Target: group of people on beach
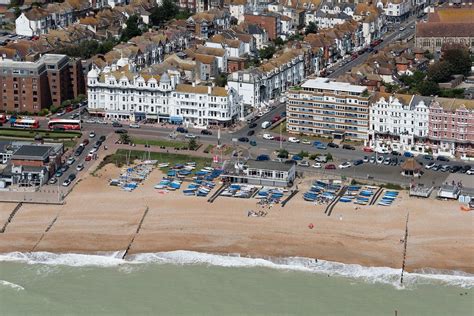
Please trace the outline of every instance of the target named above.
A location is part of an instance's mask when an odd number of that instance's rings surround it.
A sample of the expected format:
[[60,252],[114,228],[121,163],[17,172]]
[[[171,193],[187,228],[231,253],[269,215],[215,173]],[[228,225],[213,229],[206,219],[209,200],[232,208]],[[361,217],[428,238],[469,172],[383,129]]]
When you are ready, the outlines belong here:
[[251,210],[249,211],[248,212],[248,217],[264,217],[269,213],[267,212],[262,210],[258,211],[255,211]]

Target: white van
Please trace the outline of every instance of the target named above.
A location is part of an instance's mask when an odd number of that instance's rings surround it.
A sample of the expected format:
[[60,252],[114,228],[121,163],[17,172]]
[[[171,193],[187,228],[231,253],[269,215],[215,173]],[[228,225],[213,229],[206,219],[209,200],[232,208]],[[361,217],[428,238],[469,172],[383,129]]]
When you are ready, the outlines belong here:
[[266,121],[262,123],[261,126],[264,130],[265,129],[271,126],[271,123],[268,121]]

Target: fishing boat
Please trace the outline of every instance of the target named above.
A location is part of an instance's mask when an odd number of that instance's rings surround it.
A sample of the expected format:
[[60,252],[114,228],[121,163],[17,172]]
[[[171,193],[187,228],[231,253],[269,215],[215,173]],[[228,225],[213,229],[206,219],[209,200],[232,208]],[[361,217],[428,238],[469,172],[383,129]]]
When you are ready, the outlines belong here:
[[158,163],[158,168],[164,168],[169,167],[169,163],[160,163],[159,165]]
[[192,196],[196,194],[196,190],[194,189],[185,189],[184,191],[183,189],[183,194],[187,196]]

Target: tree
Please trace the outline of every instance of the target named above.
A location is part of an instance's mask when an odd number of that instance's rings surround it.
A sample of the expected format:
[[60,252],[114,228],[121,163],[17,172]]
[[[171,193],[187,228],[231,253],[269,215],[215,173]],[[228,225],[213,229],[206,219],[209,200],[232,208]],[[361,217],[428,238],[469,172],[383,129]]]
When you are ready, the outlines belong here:
[[125,144],[129,144],[131,140],[129,135],[126,133],[122,133],[124,134],[120,134],[120,139],[121,143]]
[[272,58],[274,54],[276,51],[275,47],[271,45],[268,46],[259,50],[259,55],[260,59],[268,59]]
[[178,15],[180,13],[179,8],[175,2],[171,0],[163,0],[161,5],[154,8],[150,17],[153,24],[154,25],[158,25],[162,24]]
[[452,46],[444,51],[443,50],[442,60],[449,63],[451,66],[451,74],[460,74],[465,76],[469,75],[471,67],[471,63],[469,51],[463,47],[459,46]]
[[274,44],[277,46],[281,46],[284,45],[285,42],[284,41],[281,37],[279,37],[274,40]]
[[189,140],[188,147],[189,150],[195,150],[199,147],[198,146],[196,139],[193,138]]
[[138,15],[133,15],[128,18],[126,22],[126,26],[122,32],[121,37],[121,41],[125,42],[134,37],[142,34],[142,32],[138,25],[139,25],[140,20]]
[[445,61],[442,61],[435,63],[429,67],[428,72],[428,79],[437,83],[449,81],[451,78],[452,70],[452,66],[449,62]]
[[227,77],[225,73],[220,73],[214,80],[215,85],[221,87],[225,87],[225,86],[227,83]]
[[280,149],[279,151],[278,149],[278,153],[277,157],[280,158],[284,158],[284,159],[288,158],[289,154],[288,150],[284,149]]
[[423,56],[429,60],[432,60],[434,57],[433,53],[432,53],[428,50],[426,50],[423,55],[425,55]]
[[306,26],[305,33],[305,35],[312,34],[310,33],[316,34],[318,30],[318,28],[316,24],[317,23],[311,22]]
[[417,85],[417,89],[420,94],[424,96],[431,96],[438,95],[440,90],[438,84],[435,82],[430,80],[426,80],[421,82]]

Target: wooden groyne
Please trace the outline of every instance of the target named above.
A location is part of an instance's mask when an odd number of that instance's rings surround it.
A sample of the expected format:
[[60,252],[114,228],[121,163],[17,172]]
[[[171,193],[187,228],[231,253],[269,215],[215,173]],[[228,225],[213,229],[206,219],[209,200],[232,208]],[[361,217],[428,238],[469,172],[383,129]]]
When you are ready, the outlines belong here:
[[11,222],[18,211],[22,206],[23,204],[23,202],[19,202],[21,203],[18,203],[14,209],[13,209],[8,218],[1,229],[0,228],[0,233],[4,233],[9,223]]
[[378,190],[377,190],[372,198],[372,199],[369,204],[370,205],[374,205],[382,193],[383,189],[380,187],[379,186]]
[[404,239],[404,243],[403,258],[401,275],[400,282],[401,286],[403,284],[404,270],[405,272],[406,262],[407,245],[408,241],[408,228],[409,216],[409,212],[408,212],[406,220],[405,235]]
[[281,207],[285,207],[285,205],[300,191],[296,190],[293,190],[291,194],[281,203]]
[[328,205],[324,213],[328,215],[326,216],[330,216],[335,206],[340,199],[345,193],[347,189],[347,186],[344,186],[339,192],[333,200]]
[[147,206],[138,225],[135,233],[123,254],[122,259],[124,259],[127,255],[135,239],[141,228],[145,218],[149,210],[149,207]]
[[218,196],[228,187],[229,187],[230,184],[226,184],[224,183],[208,200],[209,203],[213,203]]

